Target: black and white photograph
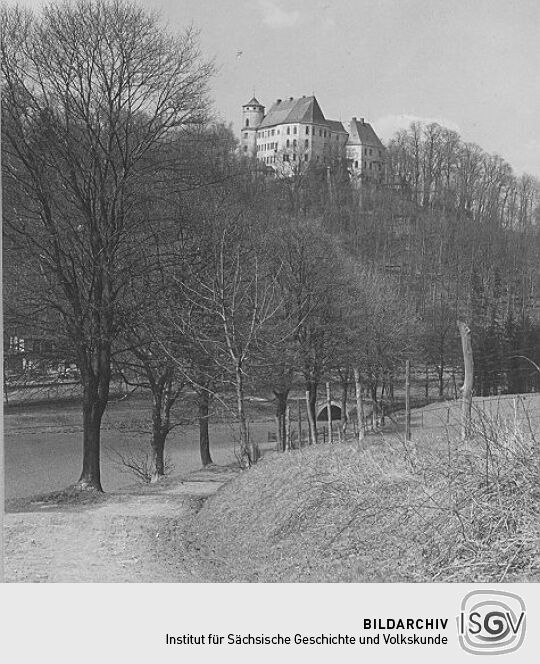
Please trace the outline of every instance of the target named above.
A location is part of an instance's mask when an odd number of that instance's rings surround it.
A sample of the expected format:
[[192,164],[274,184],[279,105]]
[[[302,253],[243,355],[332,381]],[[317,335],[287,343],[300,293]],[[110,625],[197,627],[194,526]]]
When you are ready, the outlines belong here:
[[[3,308],[3,573],[6,583],[177,584],[488,584],[530,584],[540,581],[540,6],[536,0],[145,0],[2,0],[0,46]],[[515,635],[526,610],[518,603],[505,614]]]

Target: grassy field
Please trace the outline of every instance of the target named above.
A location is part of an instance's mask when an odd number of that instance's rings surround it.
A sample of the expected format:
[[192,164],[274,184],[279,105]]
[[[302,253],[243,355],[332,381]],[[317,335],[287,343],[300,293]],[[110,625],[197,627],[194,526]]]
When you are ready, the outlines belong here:
[[540,577],[540,440],[539,426],[540,398],[530,395],[525,398],[475,399],[473,437],[466,444],[460,443],[458,422],[459,406],[434,404],[413,414],[413,443],[405,443],[401,434],[402,417],[387,423],[386,431],[368,437],[362,450],[354,443],[309,447],[292,453],[267,455],[256,467],[244,473],[207,502],[190,526],[191,545],[202,558],[208,578],[221,581],[304,582],[308,581],[409,582],[447,581],[462,582],[537,581]]
[[[6,409],[4,420],[6,459],[6,495],[8,499],[59,490],[75,482],[80,474],[82,454],[82,419],[80,406],[75,400],[47,403],[23,404]],[[128,456],[148,449],[150,437],[150,407],[148,399],[141,395],[111,401],[104,416],[102,432],[102,483],[106,491],[128,486],[135,481],[134,475],[126,471],[119,462],[116,452]],[[173,475],[181,476],[200,467],[198,428],[193,422],[193,405],[187,400],[178,414],[185,422],[170,433],[166,446],[166,454],[173,467]],[[211,449],[214,463],[226,465],[236,460],[238,435],[235,426],[227,423],[223,413],[217,412],[210,424]],[[252,418],[251,432],[263,448],[268,447],[268,433],[275,429],[272,406],[267,404],[252,404],[249,411]]]

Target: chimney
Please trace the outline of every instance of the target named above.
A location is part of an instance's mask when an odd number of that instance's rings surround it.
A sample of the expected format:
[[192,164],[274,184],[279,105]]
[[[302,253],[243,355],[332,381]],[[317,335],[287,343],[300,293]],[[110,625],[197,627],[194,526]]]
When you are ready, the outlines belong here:
[[360,122],[363,126],[365,124],[365,120],[362,116],[362,118],[360,118]]
[[357,122],[357,118],[355,115],[353,118],[352,116],[352,120],[353,124],[355,122]]
[[289,101],[291,101],[295,98],[291,96],[290,98],[289,96]]
[[282,101],[283,100],[278,98],[276,101],[276,104],[280,104]]

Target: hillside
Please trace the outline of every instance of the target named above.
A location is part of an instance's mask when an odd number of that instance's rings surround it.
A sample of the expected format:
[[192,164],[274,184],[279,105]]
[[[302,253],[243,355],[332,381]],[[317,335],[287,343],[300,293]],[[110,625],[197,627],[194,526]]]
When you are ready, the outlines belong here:
[[404,446],[397,436],[371,437],[363,451],[353,444],[321,445],[282,455],[269,456],[225,486],[205,504],[190,526],[191,547],[201,557],[206,576],[217,581],[284,582],[406,582],[451,581],[458,582],[533,581],[540,578],[540,460],[535,439],[537,434],[524,424],[503,415],[496,420],[476,417],[475,439],[465,447],[457,444],[455,435],[422,431],[414,445]]

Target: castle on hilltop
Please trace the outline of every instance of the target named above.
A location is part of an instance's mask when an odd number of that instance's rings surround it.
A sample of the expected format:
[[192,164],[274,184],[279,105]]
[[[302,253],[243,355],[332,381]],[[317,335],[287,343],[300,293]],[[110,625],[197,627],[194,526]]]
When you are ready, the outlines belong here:
[[336,159],[345,160],[352,175],[361,179],[378,181],[382,180],[384,173],[385,149],[371,125],[362,118],[353,117],[346,127],[339,121],[326,119],[314,95],[299,98],[277,99],[266,115],[264,106],[254,97],[242,107],[241,152],[247,157],[253,158],[277,172],[290,172],[304,163],[313,163],[330,166]]

